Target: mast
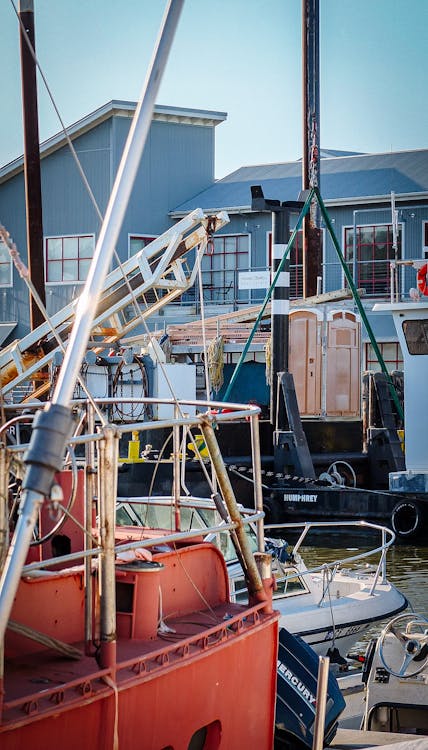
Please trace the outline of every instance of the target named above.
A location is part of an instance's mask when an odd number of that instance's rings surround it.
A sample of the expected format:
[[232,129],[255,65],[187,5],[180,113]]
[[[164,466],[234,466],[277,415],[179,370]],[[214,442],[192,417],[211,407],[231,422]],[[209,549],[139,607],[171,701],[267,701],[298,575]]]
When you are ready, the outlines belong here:
[[22,484],[23,490],[18,519],[0,581],[0,643],[3,638],[40,508],[45,497],[49,497],[55,472],[61,468],[65,450],[73,429],[73,417],[70,403],[82,359],[86,348],[103,283],[107,274],[139,165],[151,123],[155,101],[176,29],[184,0],[169,0],[143,89],[131,126],[97,243],[93,260],[85,286],[76,309],[75,321],[67,347],[63,364],[51,403],[38,413],[33,423],[33,431],[28,451],[25,455],[26,471]]
[[[304,192],[320,185],[320,123],[319,100],[319,0],[302,0],[302,54],[303,76],[303,148],[302,171],[302,186]],[[303,297],[313,296],[323,290],[318,290],[318,277],[322,277],[322,265],[321,238],[318,203],[314,198],[311,204],[310,210],[305,217],[303,227]]]
[[[23,110],[24,142],[24,172],[26,203],[26,218],[28,265],[32,282],[44,306],[46,301],[45,292],[41,184],[37,93],[36,70],[35,58],[32,53],[35,49],[35,32],[33,0],[19,0],[21,71]],[[32,331],[44,322],[44,318],[35,300],[31,295],[30,304],[30,327]]]

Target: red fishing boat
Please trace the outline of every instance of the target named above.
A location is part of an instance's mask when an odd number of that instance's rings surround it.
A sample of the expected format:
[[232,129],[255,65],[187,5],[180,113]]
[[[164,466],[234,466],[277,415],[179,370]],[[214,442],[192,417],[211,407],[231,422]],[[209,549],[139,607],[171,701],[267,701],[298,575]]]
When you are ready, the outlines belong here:
[[[72,398],[90,336],[96,339],[103,324],[126,332],[129,319],[122,312],[129,298],[143,318],[148,314],[146,293],[152,290],[156,310],[183,292],[196,276],[183,272],[182,257],[207,237],[208,224],[200,211],[199,226],[187,239],[173,227],[152,254],[144,252],[133,269],[116,269],[105,281],[151,121],[155,99],[183,1],[171,0],[105,215],[88,280],[77,306],[31,333],[36,343],[51,341],[35,368],[45,367],[55,346],[63,351],[64,361],[51,400],[33,419],[14,406],[13,414],[3,420],[1,452],[0,579],[0,743],[2,750],[101,748],[153,750],[244,747],[271,748],[273,743],[279,617],[271,609],[269,557],[260,552],[260,571],[248,547],[217,450],[210,416],[195,415],[192,422],[210,438],[220,487],[231,514],[228,525],[246,570],[250,593],[247,607],[230,602],[227,569],[219,549],[190,533],[175,532],[116,546],[115,510],[120,431],[88,397],[88,404],[72,405]],[[10,370],[1,364],[7,379],[29,366],[15,345]],[[6,446],[8,428],[19,430],[31,421],[31,437]],[[174,430],[189,430],[191,424],[175,401]],[[244,684],[245,696],[236,701]],[[195,229],[193,218],[187,228]]]

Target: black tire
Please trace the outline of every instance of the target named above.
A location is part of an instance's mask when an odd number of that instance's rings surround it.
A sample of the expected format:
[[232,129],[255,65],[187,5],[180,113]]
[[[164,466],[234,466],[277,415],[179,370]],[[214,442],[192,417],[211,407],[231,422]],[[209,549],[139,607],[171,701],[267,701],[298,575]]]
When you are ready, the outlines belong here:
[[423,515],[422,510],[418,503],[411,500],[402,500],[396,504],[392,511],[391,518],[391,522],[392,528],[396,535],[401,538],[409,539],[417,535],[421,531],[422,527]]

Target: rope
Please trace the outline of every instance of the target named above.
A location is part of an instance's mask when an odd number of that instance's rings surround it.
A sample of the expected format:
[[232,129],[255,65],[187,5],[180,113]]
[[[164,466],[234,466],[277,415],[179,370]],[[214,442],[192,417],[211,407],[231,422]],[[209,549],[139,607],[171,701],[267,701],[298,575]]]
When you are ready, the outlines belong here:
[[116,684],[113,680],[109,675],[104,675],[102,678],[105,683],[113,690],[115,701],[115,712],[113,732],[113,743],[112,750],[119,750],[118,722],[118,688]]
[[272,380],[271,373],[272,375],[271,366],[272,344],[272,339],[270,336],[266,341],[265,348],[264,346],[265,354],[265,360],[266,364],[265,371],[266,382],[268,386],[272,386]]
[[55,650],[64,656],[76,660],[83,657],[83,653],[78,649],[51,636],[49,636],[29,627],[12,620],[9,620],[7,628],[14,632],[37,642],[47,647]]
[[212,387],[215,392],[218,393],[224,381],[223,373],[224,367],[224,340],[222,336],[218,336],[208,345],[207,352],[207,362],[209,373],[209,379]]

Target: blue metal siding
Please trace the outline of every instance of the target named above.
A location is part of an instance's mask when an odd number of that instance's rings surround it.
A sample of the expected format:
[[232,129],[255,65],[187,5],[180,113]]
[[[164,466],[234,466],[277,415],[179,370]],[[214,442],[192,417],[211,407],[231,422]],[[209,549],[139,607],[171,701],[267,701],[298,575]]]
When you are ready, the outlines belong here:
[[[41,165],[42,176],[43,228],[45,236],[71,234],[98,233],[101,224],[68,146],[64,147],[42,160]],[[111,128],[109,120],[98,126],[95,130],[82,135],[73,142],[77,155],[100,210],[104,214],[110,192],[110,163],[111,155],[110,134]]]
[[[127,251],[128,233],[160,234],[173,223],[168,214],[175,205],[189,195],[200,192],[213,182],[214,168],[213,154],[214,146],[214,128],[210,127],[158,121],[154,121],[151,126],[141,164],[138,172],[119,241],[122,250]],[[118,166],[131,122],[125,118],[115,117],[113,125],[115,170]]]
[[[214,127],[162,121],[153,121],[146,146],[116,249],[122,261],[128,257],[128,233],[140,233],[160,234],[173,223],[169,215],[172,208],[190,195],[204,191],[214,180]],[[67,145],[43,156],[41,166],[44,236],[94,234],[97,240],[100,227],[100,221]],[[74,139],[73,143],[102,215],[104,215],[132,119],[114,115]],[[0,219],[7,227],[19,247],[23,261],[27,261],[26,246],[25,205],[23,171],[0,185]],[[21,337],[29,331],[28,291],[15,270],[12,288],[0,288],[0,320],[18,319],[19,324],[11,338]],[[82,285],[47,285],[46,294],[48,311],[51,315],[79,295]]]
[[[0,220],[9,233],[16,245],[23,261],[27,264],[26,231],[25,206],[25,194],[23,174],[18,174],[2,186],[0,190]],[[17,321],[17,326],[5,342],[6,344],[21,337],[28,332],[30,323],[29,314],[29,296],[26,285],[14,267],[12,271],[13,287],[0,287],[0,321]]]

